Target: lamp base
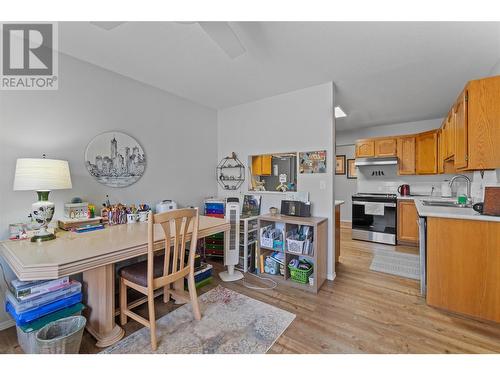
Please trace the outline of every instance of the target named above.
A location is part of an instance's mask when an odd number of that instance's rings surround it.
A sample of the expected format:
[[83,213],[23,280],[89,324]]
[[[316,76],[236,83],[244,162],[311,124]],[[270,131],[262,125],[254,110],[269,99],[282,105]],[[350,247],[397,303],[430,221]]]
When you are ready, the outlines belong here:
[[31,242],[42,242],[56,239],[56,237],[54,234],[50,233],[46,234],[48,235],[41,235],[37,234],[31,238]]
[[53,217],[55,209],[55,204],[49,201],[48,200],[49,191],[39,191],[37,192],[39,200],[32,204],[32,219],[41,226],[38,231],[35,235],[30,241],[35,242],[47,241],[55,239],[56,237],[54,234],[47,231],[47,227]]

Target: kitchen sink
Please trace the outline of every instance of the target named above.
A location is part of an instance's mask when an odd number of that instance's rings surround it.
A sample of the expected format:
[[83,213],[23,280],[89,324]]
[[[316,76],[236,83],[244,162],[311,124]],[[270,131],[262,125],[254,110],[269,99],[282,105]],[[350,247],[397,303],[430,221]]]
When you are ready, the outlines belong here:
[[422,200],[422,204],[425,206],[433,206],[444,207],[465,208],[470,208],[473,206],[470,204],[460,204],[454,201],[447,201],[427,200]]

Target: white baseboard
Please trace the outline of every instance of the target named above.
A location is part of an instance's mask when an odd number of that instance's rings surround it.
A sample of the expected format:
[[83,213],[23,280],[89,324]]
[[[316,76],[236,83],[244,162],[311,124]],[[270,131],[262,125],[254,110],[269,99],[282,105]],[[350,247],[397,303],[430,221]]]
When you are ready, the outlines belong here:
[[15,321],[10,319],[3,322],[0,322],[0,331],[7,329],[13,326],[15,326]]
[[329,274],[327,275],[327,279],[333,281],[336,277],[336,273],[334,272],[333,274]]

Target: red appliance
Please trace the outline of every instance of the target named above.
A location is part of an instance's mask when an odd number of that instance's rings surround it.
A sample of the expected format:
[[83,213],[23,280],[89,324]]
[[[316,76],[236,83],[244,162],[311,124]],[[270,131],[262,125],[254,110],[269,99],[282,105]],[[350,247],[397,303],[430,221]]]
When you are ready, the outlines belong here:
[[404,185],[400,185],[397,190],[401,196],[409,196],[410,194],[410,185],[406,184],[402,184]]

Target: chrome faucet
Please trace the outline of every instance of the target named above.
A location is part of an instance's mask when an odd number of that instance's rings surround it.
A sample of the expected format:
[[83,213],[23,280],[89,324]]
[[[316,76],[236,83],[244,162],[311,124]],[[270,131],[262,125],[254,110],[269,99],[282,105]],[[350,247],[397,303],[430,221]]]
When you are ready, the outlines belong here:
[[451,188],[455,180],[459,179],[463,179],[466,181],[467,185],[467,203],[471,203],[472,202],[471,191],[471,182],[470,178],[464,175],[456,175],[452,177],[449,183],[450,188]]

